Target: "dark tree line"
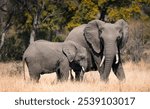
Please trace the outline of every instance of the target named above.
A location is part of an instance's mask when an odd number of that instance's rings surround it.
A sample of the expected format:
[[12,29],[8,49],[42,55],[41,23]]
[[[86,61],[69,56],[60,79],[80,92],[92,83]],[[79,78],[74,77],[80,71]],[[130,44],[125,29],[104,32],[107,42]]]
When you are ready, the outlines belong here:
[[98,19],[108,22],[114,22],[119,19],[122,18],[128,21],[132,19],[145,20],[149,19],[149,15],[150,1],[140,0],[85,0],[0,0],[0,60],[21,60],[23,52],[29,44],[35,40],[41,39],[45,39],[51,41],[63,41],[67,35],[70,30],[77,26],[90,21],[97,18],[97,15],[99,15]]

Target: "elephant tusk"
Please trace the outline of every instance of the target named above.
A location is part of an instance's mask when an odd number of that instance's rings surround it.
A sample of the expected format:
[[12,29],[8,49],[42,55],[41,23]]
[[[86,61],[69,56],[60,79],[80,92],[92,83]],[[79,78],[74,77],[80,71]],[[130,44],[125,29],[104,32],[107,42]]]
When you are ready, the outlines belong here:
[[116,60],[115,64],[117,64],[119,61],[119,57],[117,53],[116,56]]
[[100,64],[100,68],[101,67],[105,59],[105,57],[104,55]]
[[82,71],[85,72],[84,66],[83,68],[82,66]]

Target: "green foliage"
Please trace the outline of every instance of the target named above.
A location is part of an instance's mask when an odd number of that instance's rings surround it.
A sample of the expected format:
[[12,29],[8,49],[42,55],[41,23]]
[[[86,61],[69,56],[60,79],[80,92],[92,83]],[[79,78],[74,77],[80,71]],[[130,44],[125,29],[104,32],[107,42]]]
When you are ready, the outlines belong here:
[[93,0],[82,0],[78,7],[78,8],[71,19],[71,21],[67,24],[67,28],[69,29],[73,29],[72,28],[80,25],[84,23],[88,23],[87,22],[96,18],[95,16],[97,15],[99,11],[98,10],[98,6],[94,4],[95,3],[91,1]]
[[[102,13],[103,7],[107,6],[106,7],[106,15],[107,21],[112,22],[114,22],[119,19],[124,19],[128,21],[132,19],[141,20],[145,22],[148,22],[150,18],[149,16],[143,13],[142,8],[144,6],[150,6],[150,0],[18,0],[12,1],[14,0],[8,0],[7,7],[7,11],[5,14],[1,14],[1,18],[6,22],[11,12],[13,12],[13,16],[11,20],[11,23],[15,32],[14,31],[13,36],[10,30],[10,33],[6,39],[3,47],[1,51],[1,59],[5,60],[12,59],[21,59],[22,55],[23,52],[28,45],[29,43],[30,34],[33,27],[34,20],[38,12],[39,16],[38,23],[37,22],[38,29],[36,39],[44,39],[56,42],[60,42],[64,41],[64,40],[67,35],[69,31],[75,27],[85,23],[87,23],[91,20],[98,18],[98,15]],[[149,37],[149,32],[148,32],[144,34],[144,43],[147,43],[150,38]],[[147,26],[145,31],[149,31],[149,26]],[[0,9],[0,13],[2,13],[1,11]]]
[[52,41],[53,42],[63,42],[65,40],[64,36],[57,36],[53,38]]
[[4,61],[17,60],[21,60],[22,58],[22,56],[24,48],[22,47],[24,47],[23,44],[22,40],[18,37],[14,36],[8,38],[7,39],[6,37],[5,42],[2,48],[0,56],[0,61]]
[[[60,3],[49,0],[38,0],[38,2],[37,3],[33,2],[35,0],[27,0],[28,2],[27,4],[30,10],[30,11],[26,9],[23,9],[21,15],[22,13],[22,19],[24,19],[24,22],[16,22],[18,25],[22,23],[21,29],[26,30],[30,31],[32,29],[33,25],[34,18],[37,12],[37,9],[41,9],[40,17],[39,21],[39,25],[38,25],[41,30],[54,31],[58,30],[59,31],[63,29],[65,26],[65,29],[69,29],[69,30],[73,28],[96,18],[98,14],[101,14],[102,9],[106,4],[107,8],[107,20],[110,21],[115,21],[122,18],[123,19],[129,20],[133,18],[140,19],[145,19],[148,17],[143,17],[141,10],[141,6],[140,3],[149,4],[150,4],[149,0],[60,0]],[[19,21],[20,17],[16,16],[17,21]],[[22,6],[19,5],[18,8]],[[44,2],[44,7],[43,5]]]
[[64,0],[64,2],[68,8],[69,11],[75,11],[78,7],[79,3],[78,0]]
[[131,4],[128,8],[128,6],[124,7],[117,7],[113,8],[115,7],[110,7],[108,10],[108,19],[111,21],[115,21],[119,19],[123,19],[128,20],[134,18],[140,18],[141,10],[139,6],[135,3]]
[[[102,9],[105,4],[107,9],[106,15],[107,13],[107,21],[113,22],[119,19],[123,19],[128,20],[135,18],[133,19],[146,19],[145,15],[143,16],[141,9],[141,4],[139,3],[148,3],[149,5],[149,0],[81,0],[80,2],[77,0],[76,3],[74,0],[70,2],[67,2],[69,7],[68,6],[70,13],[73,10],[72,16],[70,20],[67,24],[66,28],[68,29],[72,29],[72,28],[80,25],[96,18],[97,18],[98,13],[102,14],[101,13]],[[78,1],[78,4],[77,2]]]
[[106,3],[108,1],[106,0],[98,0],[98,6],[100,6]]

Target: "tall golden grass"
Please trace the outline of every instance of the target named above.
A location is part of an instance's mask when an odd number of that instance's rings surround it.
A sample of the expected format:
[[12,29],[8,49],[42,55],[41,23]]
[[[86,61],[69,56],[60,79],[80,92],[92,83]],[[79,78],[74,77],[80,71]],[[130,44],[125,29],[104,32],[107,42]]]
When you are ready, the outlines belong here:
[[[62,91],[69,92],[67,91],[83,92],[108,92],[108,91],[115,92],[130,92],[132,91],[137,92],[150,91],[150,64],[147,63],[147,64],[142,61],[141,62],[137,64],[131,63],[133,62],[128,62],[124,64],[123,64],[126,76],[126,80],[120,83],[116,77],[114,75],[112,71],[109,77],[109,81],[107,84],[100,81],[100,77],[98,72],[96,71],[87,72],[84,77],[84,81],[82,82],[72,82],[69,80],[66,82],[60,83],[56,83],[56,77],[55,73],[50,74],[46,74],[42,76],[39,83],[37,84],[33,83],[28,79],[25,81],[24,82],[23,76],[18,74],[18,72],[19,72],[17,67],[14,66],[17,64],[13,63],[0,63],[0,91],[5,92],[30,92],[34,91],[41,92],[58,92]],[[27,72],[28,74],[27,68],[26,70],[26,77],[28,77]]]

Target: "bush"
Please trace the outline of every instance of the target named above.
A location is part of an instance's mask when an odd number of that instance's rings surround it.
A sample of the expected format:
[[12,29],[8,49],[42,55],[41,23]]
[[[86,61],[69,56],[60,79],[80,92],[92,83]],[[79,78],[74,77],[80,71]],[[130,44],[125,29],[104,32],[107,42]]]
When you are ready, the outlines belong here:
[[22,59],[23,50],[24,48],[22,40],[16,36],[12,37],[10,37],[6,38],[3,46],[1,50],[0,59],[2,61],[18,60],[20,60]]
[[122,57],[124,57],[124,60],[132,60],[132,61],[137,63],[138,62],[142,59],[144,58],[148,58],[148,56],[145,57],[145,54],[144,54],[149,48],[146,47],[149,46],[150,40],[150,23],[147,21],[143,22],[145,21],[140,21],[133,20],[129,22],[129,38],[127,43],[126,50],[125,49],[126,55]]
[[[6,37],[4,44],[0,52],[1,52],[0,55],[0,61],[7,61],[18,60],[22,60],[22,56],[26,48],[28,47],[30,38],[30,31],[24,31],[22,32],[21,32],[17,34],[13,35],[15,36]],[[54,42],[63,42],[65,38],[65,36],[61,34],[61,35],[56,36],[56,34],[54,34],[54,32],[41,31],[37,33],[37,36],[35,40],[44,39],[44,40],[48,40]]]

